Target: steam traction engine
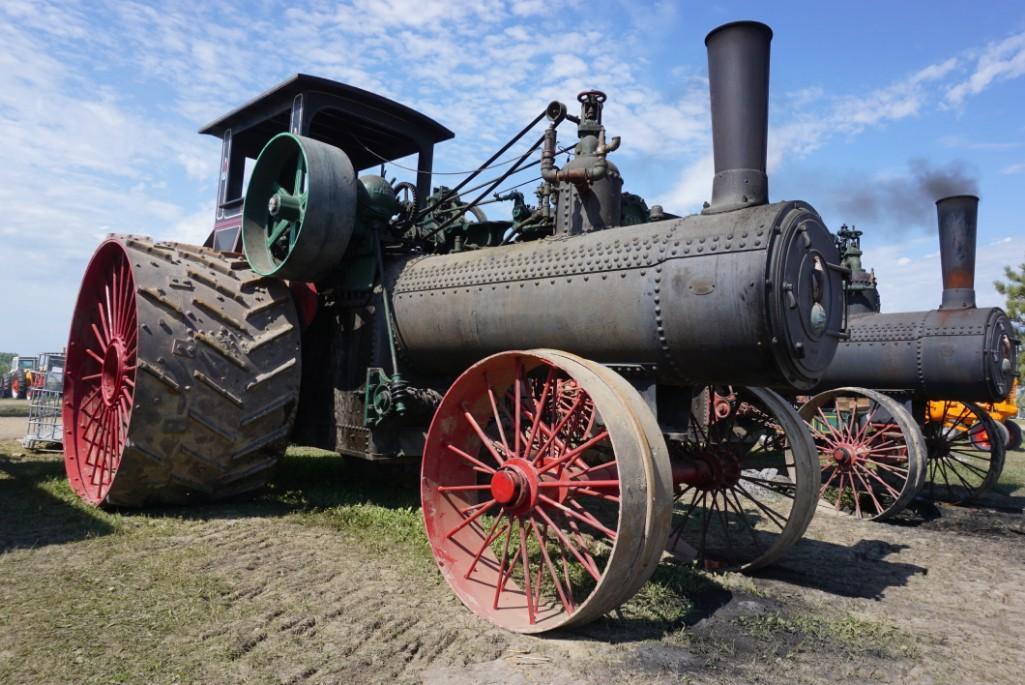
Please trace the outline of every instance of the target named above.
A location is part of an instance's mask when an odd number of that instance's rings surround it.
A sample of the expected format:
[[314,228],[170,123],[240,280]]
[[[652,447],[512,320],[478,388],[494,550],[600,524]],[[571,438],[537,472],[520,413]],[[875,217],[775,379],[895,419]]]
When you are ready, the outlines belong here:
[[[818,475],[813,443],[794,409],[764,385],[814,386],[831,360],[842,332],[842,270],[832,237],[813,208],[799,200],[768,204],[765,170],[770,29],[743,21],[721,27],[707,36],[716,173],[712,199],[701,214],[677,218],[622,191],[622,177],[610,157],[621,142],[605,135],[602,92],[582,93],[578,116],[556,101],[476,172],[451,189],[430,187],[433,145],[453,135],[438,124],[401,105],[348,86],[300,75],[204,129],[223,138],[217,223],[206,248],[114,235],[100,246],[87,269],[71,329],[64,415],[67,472],[76,491],[89,502],[128,505],[224,497],[260,488],[289,440],[372,460],[421,458],[423,512],[428,538],[442,573],[461,600],[476,613],[513,631],[538,632],[592,620],[628,600],[652,573],[667,545],[676,557],[708,566],[748,568],[770,563],[802,535],[814,510]],[[467,186],[544,118],[549,123],[543,135],[493,181]],[[497,188],[540,150],[541,184],[535,208],[514,188]],[[399,184],[358,171],[418,153],[417,182]],[[478,206],[493,196],[513,202],[513,221],[489,221]],[[725,412],[708,415],[707,385],[731,386]],[[577,127],[574,144],[560,148],[557,128],[567,122]],[[243,161],[257,156],[244,200],[240,199]]]
[[937,202],[941,263],[944,288],[940,305],[936,310],[881,314],[874,277],[861,268],[860,232],[843,229],[839,234],[845,262],[852,274],[847,301],[849,339],[842,342],[819,387],[823,391],[800,409],[811,428],[821,456],[823,501],[831,507],[864,518],[885,518],[901,511],[920,491],[932,498],[960,503],[970,501],[997,483],[1003,464],[1005,444],[999,424],[974,402],[995,402],[1007,397],[1013,386],[1018,342],[1007,316],[1001,309],[975,307],[974,279],[978,197],[964,195],[944,198]]

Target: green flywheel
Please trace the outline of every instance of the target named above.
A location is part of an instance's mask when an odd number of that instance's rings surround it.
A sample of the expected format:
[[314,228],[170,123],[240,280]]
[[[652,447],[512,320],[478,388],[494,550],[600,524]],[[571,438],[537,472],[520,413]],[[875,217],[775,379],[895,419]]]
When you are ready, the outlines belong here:
[[247,189],[243,210],[242,239],[245,256],[251,268],[261,275],[301,281],[318,281],[340,264],[354,229],[357,197],[356,175],[348,156],[339,148],[310,138],[282,132],[272,138],[262,150],[253,169]]

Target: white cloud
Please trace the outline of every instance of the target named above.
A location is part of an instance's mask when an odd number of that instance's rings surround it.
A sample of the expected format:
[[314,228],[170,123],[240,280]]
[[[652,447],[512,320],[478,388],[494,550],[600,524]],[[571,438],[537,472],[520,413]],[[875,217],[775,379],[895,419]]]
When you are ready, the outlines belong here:
[[[772,102],[780,110],[771,112],[767,156],[767,171],[771,174],[780,168],[787,157],[802,157],[818,149],[838,135],[857,136],[867,129],[918,116],[928,107],[937,105],[937,92],[943,88],[943,82],[953,75],[964,58],[960,56],[954,56],[926,66],[887,85],[862,93],[842,95],[831,95],[818,86],[809,86],[798,89],[778,102]],[[711,177],[704,180],[696,177],[702,170],[711,168],[711,163],[703,157],[711,147],[709,139],[696,136],[692,142],[701,152],[680,174],[672,188],[658,198],[676,211],[693,210],[710,197]],[[961,144],[960,139],[950,138],[947,144]]]
[[860,132],[866,127],[917,115],[929,96],[928,84],[942,78],[951,72],[957,65],[957,59],[952,57],[944,61],[921,69],[910,76],[866,94],[841,98],[834,106],[830,117],[831,123],[842,131],[848,133]]
[[210,234],[213,224],[215,209],[213,200],[195,212],[180,218],[168,229],[154,234],[155,238],[170,240],[192,244],[202,244]]
[[994,82],[1015,78],[1025,74],[1025,32],[1023,32],[987,45],[978,56],[974,69],[968,78],[948,88],[946,92],[946,101],[953,106],[961,106],[968,96],[979,94]]
[[548,4],[543,0],[518,0],[512,3],[511,8],[514,15],[521,17],[542,13]]
[[583,75],[589,73],[589,66],[579,57],[575,55],[562,53],[553,56],[550,66],[547,71],[549,78],[558,79]]
[[680,175],[675,185],[665,194],[656,198],[656,202],[662,203],[666,210],[673,213],[686,212],[695,210],[711,198],[712,181],[714,173],[714,162],[711,153],[706,153],[687,166]]
[[1001,169],[1001,173],[1006,175],[1010,175],[1017,174],[1025,172],[1025,162],[1020,163],[1015,163],[1007,166]]
[[[874,270],[878,279],[883,312],[914,311],[934,308],[939,304],[942,292],[939,252],[934,249],[937,239],[935,235],[909,237],[887,242],[867,233],[862,244],[864,251],[863,263]],[[975,284],[977,304],[981,307],[1004,306],[1003,297],[993,288],[993,281],[1003,278],[1003,266],[1019,262],[1025,254],[1025,236],[1015,235],[977,246]]]

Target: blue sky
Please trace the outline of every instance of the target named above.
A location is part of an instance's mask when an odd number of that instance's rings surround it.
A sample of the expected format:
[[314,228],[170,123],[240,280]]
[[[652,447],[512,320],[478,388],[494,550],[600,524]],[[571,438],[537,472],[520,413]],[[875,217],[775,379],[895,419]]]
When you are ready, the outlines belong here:
[[1018,2],[710,2],[646,3],[611,0],[543,1],[360,0],[353,2],[180,2],[161,7],[144,3],[4,0],[0,5],[0,186],[4,220],[0,222],[0,290],[4,295],[0,350],[30,353],[62,347],[84,263],[106,232],[128,232],[193,242],[202,241],[212,224],[219,141],[196,134],[197,128],[299,70],[351,83],[423,110],[458,134],[436,150],[435,170],[464,170],[485,158],[553,98],[572,103],[577,91],[599,87],[610,95],[605,125],[624,142],[614,156],[630,190],[677,213],[693,211],[710,195],[711,170],[704,35],[720,23],[743,18],[763,20],[774,29],[770,117],[770,198],[803,199],[816,207],[834,231],[845,221],[865,229],[866,264],[876,269],[886,311],[932,308],[939,303],[939,266],[930,181],[946,179],[981,196],[977,286],[980,305],[1002,304],[990,284],[1006,264],[1025,262],[1025,230],[1020,210],[1025,180],[1025,4]]

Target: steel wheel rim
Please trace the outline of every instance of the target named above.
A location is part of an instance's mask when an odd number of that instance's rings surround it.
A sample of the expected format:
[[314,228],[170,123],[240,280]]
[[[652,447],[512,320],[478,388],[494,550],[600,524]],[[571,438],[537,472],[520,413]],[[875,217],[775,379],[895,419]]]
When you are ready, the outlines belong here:
[[1004,449],[1009,450],[1016,451],[1020,449],[1022,444],[1022,431],[1020,426],[1011,419],[1005,419],[1003,423],[1008,431],[1009,436],[1009,440]]
[[930,403],[936,406],[936,413],[931,406],[922,430],[928,451],[928,461],[924,494],[932,499],[958,504],[970,502],[991,488],[998,480],[1003,467],[1005,452],[1002,440],[989,438],[997,433],[993,419],[975,404],[945,401]]
[[624,584],[620,602],[628,601],[650,577],[661,560],[671,525],[673,497],[672,484],[672,471],[667,445],[657,418],[639,393],[623,376],[608,367],[563,351],[553,350],[534,350],[548,357],[554,356],[575,361],[587,367],[610,385],[629,406],[648,444],[650,457],[645,463],[645,472],[650,504],[645,523],[645,546],[632,584]]
[[925,475],[925,451],[920,432],[905,408],[893,399],[872,390],[857,388],[841,388],[816,395],[799,412],[810,430],[818,451],[821,474],[819,490],[820,505],[831,510],[865,520],[881,520],[894,516],[905,508],[919,491]]
[[[537,353],[512,352],[495,355],[469,368],[447,392],[432,421],[424,452],[421,490],[426,531],[436,560],[449,586],[469,609],[498,626],[518,632],[540,632],[591,621],[620,604],[624,584],[632,583],[644,551],[647,508],[644,462],[648,457],[647,445],[628,409],[598,376],[571,360]],[[574,418],[587,419],[591,432],[562,440]],[[564,395],[573,394],[575,411],[565,411]],[[521,394],[519,418],[515,396],[517,385]],[[530,406],[542,406],[542,412],[530,412]]]
[[72,320],[65,369],[62,417],[65,431],[65,468],[71,485],[77,494],[90,503],[99,504],[105,500],[115,479],[127,439],[133,406],[138,348],[138,334],[135,284],[131,264],[123,248],[115,241],[108,241],[99,248],[87,267]]
[[[712,396],[704,418],[692,412],[689,438],[671,445],[676,485],[674,515],[667,550],[675,559],[710,570],[750,570],[771,564],[802,537],[815,511],[817,460],[811,439],[793,408],[770,390],[759,388],[733,388]],[[732,407],[725,417],[719,418],[714,406],[725,401]]]

